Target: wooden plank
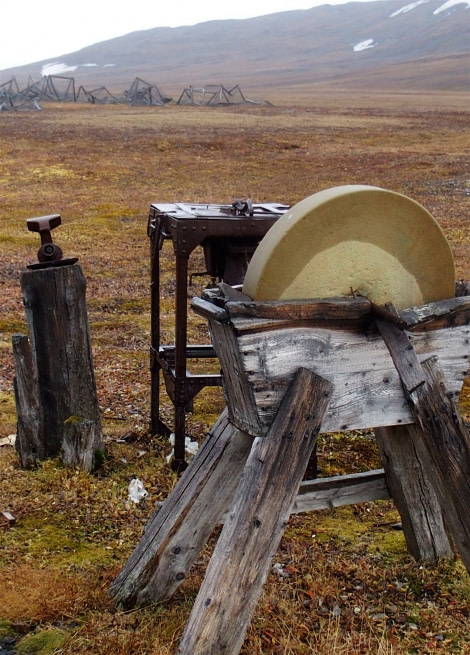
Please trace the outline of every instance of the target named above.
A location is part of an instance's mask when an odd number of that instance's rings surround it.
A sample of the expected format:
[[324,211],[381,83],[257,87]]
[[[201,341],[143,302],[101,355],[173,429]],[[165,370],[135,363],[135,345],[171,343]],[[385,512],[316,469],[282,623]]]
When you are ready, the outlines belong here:
[[[308,325],[321,327],[336,326],[340,328],[354,330],[365,325],[370,318],[374,308],[373,304],[366,298],[358,297],[354,298],[342,298],[281,301],[226,301],[225,308],[236,331],[278,329],[285,325],[296,324],[300,327]],[[470,324],[470,299],[468,295],[401,310],[398,315],[399,319],[404,322],[409,330],[431,330]],[[216,301],[213,297],[212,302]]]
[[45,459],[46,454],[43,417],[39,394],[37,370],[36,371],[28,336],[21,334],[13,334],[12,339],[12,345],[15,362],[15,398],[17,414],[17,438],[15,442],[15,447],[20,457],[21,465],[25,468],[31,468],[40,460]]
[[415,390],[410,396],[414,415],[421,430],[416,432],[414,439],[419,440],[421,456],[426,452],[426,462],[436,495],[439,499],[446,523],[465,566],[470,573],[470,435],[451,396],[447,393],[443,374],[436,359],[429,359],[422,364],[428,379],[427,384]]
[[[384,341],[374,329],[366,333],[298,327],[253,334],[244,333],[237,338],[242,362],[240,375],[244,375],[252,391],[262,429],[253,435],[260,436],[266,434],[283,397],[297,369],[303,365],[334,383],[334,389],[322,428],[325,432],[414,423],[414,416],[404,396],[400,378]],[[446,389],[457,397],[467,374],[470,351],[470,326],[459,327],[410,334],[410,339],[420,361],[432,355],[438,356],[446,377]],[[250,432],[255,423],[250,416],[250,424],[243,425],[243,404],[238,404],[239,428]],[[230,403],[230,386],[227,384],[227,396]]]
[[406,392],[410,393],[417,388],[425,383],[426,379],[413,347],[407,334],[387,320],[376,318],[375,322],[383,339],[387,345],[396,368],[399,372],[401,383],[404,387]]
[[454,327],[460,325],[468,325],[470,322],[470,296],[464,296],[450,299],[436,303],[432,303],[417,307],[406,309],[399,312],[399,316],[407,323],[407,330],[431,330],[448,327]]
[[350,474],[325,478],[321,478],[301,482],[291,513],[297,513],[327,509],[345,505],[361,503],[390,498],[391,494],[386,481],[384,469],[371,471],[355,474]]
[[226,308],[232,320],[237,317],[298,321],[314,321],[319,323],[325,321],[351,321],[370,317],[371,309],[371,302],[365,298],[320,298],[308,300],[284,300],[240,302],[226,302]]
[[248,624],[268,573],[271,560],[286,526],[293,502],[318,434],[331,391],[331,384],[305,369],[300,368],[272,425],[268,438],[255,440],[226,521],[184,632],[178,652],[182,655],[199,655],[210,653],[236,655],[240,651]]
[[228,321],[228,312],[224,309],[214,304],[203,299],[198,297],[194,297],[191,301],[191,308],[199,315],[209,320],[214,320],[218,321],[223,324]]
[[169,598],[185,578],[192,564],[230,503],[253,442],[252,438],[236,429],[229,421],[226,409],[219,418],[205,441],[169,496],[147,523],[144,534],[120,573],[111,586],[110,593],[120,608],[134,608]]
[[448,537],[440,504],[435,492],[427,470],[417,453],[415,443],[422,437],[416,436],[413,431],[419,429],[415,425],[380,427],[374,430],[388,485],[396,507],[400,514],[408,552],[418,560],[433,562],[439,558],[453,558],[454,552]]
[[[422,429],[411,432],[421,467],[426,470],[430,482],[439,501],[447,525],[466,568],[470,571],[470,487],[470,437],[467,429],[458,412],[457,407],[447,389],[444,375],[435,355],[422,363],[422,368],[426,378],[426,383],[417,387],[410,392],[405,392],[416,423]],[[402,351],[397,348],[398,340],[389,336],[397,328],[389,327],[382,333],[388,347],[393,351],[393,357],[400,375],[405,378],[411,351],[407,351],[407,358],[401,358]],[[417,355],[414,367],[419,367]],[[382,329],[379,321],[378,328]]]
[[258,414],[253,391],[244,372],[244,366],[233,329],[230,324],[223,325],[216,321],[210,321],[209,326],[212,342],[217,353],[222,369],[222,384],[228,407],[229,415],[232,421],[236,426],[252,435],[258,435],[263,431]]

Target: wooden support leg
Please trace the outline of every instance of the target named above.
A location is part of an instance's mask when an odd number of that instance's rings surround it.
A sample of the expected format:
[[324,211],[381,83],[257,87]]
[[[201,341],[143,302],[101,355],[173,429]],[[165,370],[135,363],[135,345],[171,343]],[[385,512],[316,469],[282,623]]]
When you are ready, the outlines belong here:
[[289,388],[267,436],[255,441],[203,582],[184,632],[178,653],[182,655],[235,655],[239,653],[253,611],[267,576],[272,557],[277,548],[287,523],[294,500],[316,440],[332,389],[332,384],[307,369],[299,369],[293,382]]
[[406,333],[386,321],[376,320],[377,326],[389,350],[398,372],[408,401],[419,430],[410,430],[422,469],[426,471],[430,482],[438,499],[447,525],[466,568],[470,573],[470,466],[470,436],[453,400],[446,391],[444,376],[436,358],[429,359],[421,364]]
[[443,372],[435,361],[427,359],[423,366],[428,382],[411,393],[410,399],[417,424],[421,429],[414,431],[418,451],[422,459],[422,465],[428,470],[436,495],[439,499],[446,523],[453,538],[456,547],[468,572],[470,571],[470,435],[453,401],[446,393]]
[[414,424],[375,429],[375,434],[389,489],[402,520],[403,530],[409,553],[418,560],[433,561],[439,558],[452,558],[454,553],[446,532],[441,507],[429,478],[429,472],[425,469],[415,446],[416,441],[423,438],[415,436],[412,431],[419,429]]
[[110,592],[118,606],[124,608],[133,608],[169,598],[185,578],[192,564],[230,503],[254,439],[229,423],[226,409],[219,418],[205,442],[189,465],[170,495],[148,523],[143,537],[111,587]]

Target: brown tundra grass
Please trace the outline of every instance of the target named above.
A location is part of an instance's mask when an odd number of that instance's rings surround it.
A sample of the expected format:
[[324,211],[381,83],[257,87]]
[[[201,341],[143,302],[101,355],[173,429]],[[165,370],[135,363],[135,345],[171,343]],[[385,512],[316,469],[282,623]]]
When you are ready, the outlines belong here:
[[[216,108],[179,107],[133,108],[121,106],[49,105],[42,112],[0,113],[0,349],[0,439],[15,432],[11,335],[25,330],[18,271],[35,258],[39,236],[26,231],[25,218],[60,212],[64,223],[53,234],[67,256],[78,256],[88,281],[87,293],[97,384],[109,459],[93,476],[61,467],[58,461],[47,461],[33,471],[22,471],[12,446],[0,446],[0,511],[9,511],[17,520],[13,527],[1,522],[0,638],[14,636],[18,652],[108,655],[165,655],[174,653],[207,564],[216,534],[201,554],[190,576],[172,600],[141,611],[117,612],[107,595],[109,586],[137,542],[155,503],[165,498],[177,479],[164,460],[170,449],[164,439],[148,434],[149,402],[149,246],[145,231],[150,202],[231,202],[237,198],[294,203],[318,190],[342,184],[367,183],[404,193],[425,206],[441,224],[454,252],[458,279],[470,280],[470,178],[467,97],[455,95],[350,95],[335,93],[309,98],[306,90],[296,105],[277,98],[277,105]],[[470,583],[460,560],[423,565],[408,556],[401,531],[393,528],[400,519],[392,503],[385,501],[292,517],[275,559],[284,565],[285,577],[270,573],[243,646],[242,654],[341,654],[470,653]],[[320,463],[325,474],[355,472],[380,466],[371,432],[323,435],[319,444]],[[218,392],[206,390],[197,399],[194,413],[188,417],[188,433],[200,441],[224,405]],[[165,244],[165,342],[172,343],[172,252]],[[149,499],[137,506],[127,504],[127,486],[132,474],[144,479]],[[203,342],[208,338],[204,321],[191,318],[191,340]],[[470,419],[470,391],[467,383],[460,399],[465,420]],[[190,266],[194,273],[204,266],[199,253]],[[171,420],[171,403],[166,399],[161,412]],[[197,278],[195,294],[206,282]]]

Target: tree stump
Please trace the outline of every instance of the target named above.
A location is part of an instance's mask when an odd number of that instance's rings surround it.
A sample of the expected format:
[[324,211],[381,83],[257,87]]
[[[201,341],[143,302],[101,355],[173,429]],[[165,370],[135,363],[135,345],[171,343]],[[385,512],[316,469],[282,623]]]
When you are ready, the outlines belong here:
[[85,295],[86,283],[79,264],[24,270],[20,278],[29,336],[17,335],[13,337],[16,372],[16,399],[18,419],[17,449],[23,466],[30,468],[37,460],[60,455],[65,465],[78,466],[88,471],[94,469],[97,452],[103,451],[100,413],[97,398],[92,358]]

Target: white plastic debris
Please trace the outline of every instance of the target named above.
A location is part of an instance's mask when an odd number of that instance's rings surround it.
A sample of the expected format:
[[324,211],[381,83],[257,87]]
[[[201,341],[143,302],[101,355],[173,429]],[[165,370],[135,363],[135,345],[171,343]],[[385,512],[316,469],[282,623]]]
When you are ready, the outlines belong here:
[[275,562],[272,566],[272,570],[275,572],[282,578],[290,577],[291,573],[284,568],[284,565],[279,562]]
[[[188,460],[192,459],[198,450],[199,446],[198,442],[192,440],[187,435],[185,438],[185,459]],[[171,453],[167,456],[166,460],[168,464],[173,458],[174,454],[175,437],[174,433],[171,433],[169,439],[170,442],[173,448]]]
[[143,482],[138,478],[133,478],[129,484],[128,491],[128,496],[129,500],[137,504],[143,499],[148,496],[148,492],[145,490]]
[[16,438],[16,434],[11,434],[6,437],[1,437],[0,440],[0,446],[14,446],[15,444]]

